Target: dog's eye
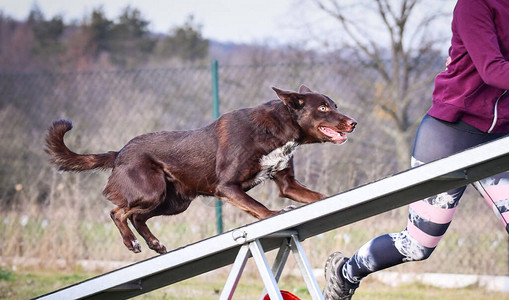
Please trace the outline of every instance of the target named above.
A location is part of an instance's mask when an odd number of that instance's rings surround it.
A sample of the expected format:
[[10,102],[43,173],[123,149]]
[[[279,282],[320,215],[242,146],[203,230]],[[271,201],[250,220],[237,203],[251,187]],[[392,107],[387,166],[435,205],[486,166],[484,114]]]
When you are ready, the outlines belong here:
[[318,109],[320,109],[318,110],[324,112],[327,111],[327,107],[325,105],[321,105]]

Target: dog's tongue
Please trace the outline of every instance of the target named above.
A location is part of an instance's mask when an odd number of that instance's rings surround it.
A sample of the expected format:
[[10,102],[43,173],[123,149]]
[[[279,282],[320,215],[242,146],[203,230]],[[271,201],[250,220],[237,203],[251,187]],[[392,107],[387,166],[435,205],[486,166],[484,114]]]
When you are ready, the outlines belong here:
[[319,128],[321,132],[331,138],[332,141],[335,141],[344,140],[344,134],[336,131],[328,127],[320,126]]

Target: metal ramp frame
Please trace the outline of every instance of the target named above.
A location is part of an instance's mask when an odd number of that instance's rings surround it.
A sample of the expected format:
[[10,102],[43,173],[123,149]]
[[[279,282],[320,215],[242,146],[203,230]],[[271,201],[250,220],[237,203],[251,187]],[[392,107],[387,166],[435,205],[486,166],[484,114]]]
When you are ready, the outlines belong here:
[[[282,299],[277,285],[275,273],[280,274],[290,250],[303,258],[304,267],[299,266],[304,272],[304,277],[313,299],[323,299],[312,274],[304,254],[299,243],[308,238],[381,213],[442,192],[509,170],[509,137],[506,137],[465,151],[388,177],[301,207],[297,209],[250,224],[146,260],[104,274],[39,297],[39,299],[123,299],[136,296],[219,268],[233,263],[233,267],[220,299],[230,299],[239,279],[248,256],[252,254],[259,269],[271,299]],[[273,273],[269,268],[263,253],[280,248]]]
[[308,289],[313,299],[324,299],[316,280],[312,273],[312,269],[308,261],[299,239],[297,231],[283,231],[269,235],[267,238],[282,238],[282,242],[271,270],[265,256],[265,252],[261,244],[259,239],[243,244],[240,249],[219,299],[221,300],[232,299],[236,287],[250,254],[252,255],[262,278],[265,288],[260,298],[263,299],[266,293],[273,299],[283,300],[281,293],[277,284],[281,275],[290,252],[294,254],[297,263]]

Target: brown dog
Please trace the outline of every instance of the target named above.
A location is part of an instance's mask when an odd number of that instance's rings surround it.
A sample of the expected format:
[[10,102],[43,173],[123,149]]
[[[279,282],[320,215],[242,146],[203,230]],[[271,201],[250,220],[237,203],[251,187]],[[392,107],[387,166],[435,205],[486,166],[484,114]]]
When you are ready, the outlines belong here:
[[46,151],[51,157],[51,161],[63,171],[81,171],[95,169],[113,169],[103,193],[105,197],[117,206],[110,214],[119,231],[127,248],[137,254],[142,248],[127,224],[127,218],[146,241],[149,247],[159,253],[165,253],[166,249],[150,231],[145,222],[153,216],[178,214],[186,210],[194,198],[199,195],[213,196],[232,204],[259,219],[267,218],[280,212],[270,210],[247,194],[248,190],[267,179],[273,179],[279,187],[280,195],[303,203],[307,203],[322,199],[325,195],[306,189],[294,178],[293,157],[295,149],[302,144],[326,142],[341,144],[347,141],[346,132],[352,132],[356,125],[356,121],[338,112],[336,104],[327,96],[314,92],[302,85],[298,92],[284,91],[273,87],[280,100],[274,100],[255,107],[236,110],[225,114],[206,127],[187,131],[164,131],[145,134],[134,138],[118,152],[111,151],[103,154],[75,154],[63,142],[64,134],[72,128],[71,122],[63,120],[54,122],[46,138]]

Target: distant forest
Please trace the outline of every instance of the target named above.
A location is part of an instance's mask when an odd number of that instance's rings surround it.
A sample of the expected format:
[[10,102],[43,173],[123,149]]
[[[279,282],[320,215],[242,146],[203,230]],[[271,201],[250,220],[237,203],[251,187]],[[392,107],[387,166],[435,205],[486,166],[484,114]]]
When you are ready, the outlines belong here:
[[93,9],[90,15],[83,16],[82,20],[66,23],[61,16],[46,17],[38,6],[34,5],[25,20],[17,20],[0,11],[0,73],[11,73],[57,72],[165,67],[180,65],[188,65],[207,64],[213,58],[229,63],[256,64],[267,60],[267,56],[285,57],[287,59],[300,60],[303,56],[312,57],[312,52],[289,46],[270,47],[269,45],[241,45],[230,43],[221,43],[204,38],[202,34],[202,25],[196,22],[193,16],[189,15],[184,23],[169,29],[166,34],[157,34],[149,31],[150,21],[145,18],[138,9],[130,6],[125,7],[115,19],[108,19],[101,7]]
[[163,61],[170,61],[176,59],[188,61],[197,61],[208,57],[209,41],[202,37],[200,25],[195,23],[191,15],[185,23],[170,30],[166,35],[156,35],[147,30],[150,22],[144,18],[138,9],[126,6],[114,21],[107,18],[102,8],[93,9],[90,15],[86,16],[78,23],[66,24],[61,16],[46,17],[36,4],[30,11],[26,20],[16,20],[0,12],[0,71],[5,72],[20,72],[83,70],[102,68],[134,68]]

